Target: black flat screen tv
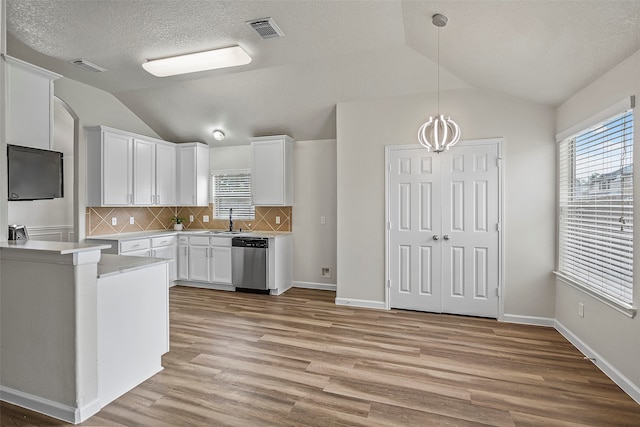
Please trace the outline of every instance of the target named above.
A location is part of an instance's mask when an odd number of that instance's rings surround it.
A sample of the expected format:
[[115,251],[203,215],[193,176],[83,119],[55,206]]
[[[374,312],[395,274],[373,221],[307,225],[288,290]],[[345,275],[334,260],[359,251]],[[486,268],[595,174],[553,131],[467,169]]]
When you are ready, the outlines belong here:
[[63,197],[63,154],[60,152],[13,145],[7,145],[8,197],[8,201],[53,199]]

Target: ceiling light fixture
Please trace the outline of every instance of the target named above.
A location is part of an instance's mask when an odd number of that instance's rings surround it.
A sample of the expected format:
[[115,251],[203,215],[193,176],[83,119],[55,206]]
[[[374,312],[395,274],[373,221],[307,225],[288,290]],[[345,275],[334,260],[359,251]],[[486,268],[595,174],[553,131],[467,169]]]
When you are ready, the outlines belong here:
[[209,70],[245,65],[253,60],[241,46],[236,45],[230,47],[195,53],[183,55],[148,61],[142,64],[142,67],[151,74],[158,77],[163,77]]
[[213,136],[215,140],[220,141],[224,140],[225,138],[225,133],[221,130],[217,129],[213,131]]
[[418,134],[418,140],[420,144],[429,150],[433,149],[437,153],[447,150],[458,142],[460,138],[460,128],[449,116],[445,117],[440,112],[440,63],[439,65],[440,56],[439,52],[440,48],[440,28],[445,26],[448,22],[448,18],[441,14],[436,14],[432,16],[432,24],[438,27],[437,46],[437,95],[438,113],[436,117],[431,116],[419,129]]

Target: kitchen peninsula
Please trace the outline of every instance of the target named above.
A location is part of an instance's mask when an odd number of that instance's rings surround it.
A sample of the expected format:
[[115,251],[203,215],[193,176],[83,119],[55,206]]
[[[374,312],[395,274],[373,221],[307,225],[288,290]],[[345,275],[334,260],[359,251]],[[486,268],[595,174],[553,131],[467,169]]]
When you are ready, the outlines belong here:
[[100,254],[109,245],[36,241],[0,242],[0,334],[3,338],[0,353],[0,397],[4,400],[73,423],[81,422],[97,412],[105,405],[162,369],[160,356],[168,351],[168,285],[167,261],[157,259],[144,259]]

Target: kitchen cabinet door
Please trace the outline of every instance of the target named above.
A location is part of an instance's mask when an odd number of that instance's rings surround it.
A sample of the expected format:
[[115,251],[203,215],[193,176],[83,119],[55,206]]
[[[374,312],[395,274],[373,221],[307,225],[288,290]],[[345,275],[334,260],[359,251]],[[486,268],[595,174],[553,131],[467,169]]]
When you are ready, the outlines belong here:
[[177,177],[176,172],[177,168],[176,159],[176,147],[172,144],[168,144],[156,143],[155,168],[155,205],[164,206],[176,206],[176,181]]
[[280,136],[251,138],[252,166],[252,201],[255,206],[291,206],[293,201],[293,141],[289,136]]
[[188,266],[189,258],[189,245],[179,245],[178,248],[178,253],[177,280],[189,280],[189,276],[188,272],[189,272]]
[[154,204],[155,198],[155,177],[156,173],[155,162],[155,151],[156,145],[154,142],[142,139],[134,138],[133,143],[133,205],[149,206]]
[[209,246],[194,246],[189,246],[188,265],[189,280],[196,281],[200,281],[209,282]]
[[[102,198],[102,205],[107,206],[128,205],[132,203],[132,195],[133,191],[132,184],[132,171],[133,161],[132,156],[133,138],[125,135],[110,132],[106,130],[102,132],[102,186],[101,190]],[[88,171],[91,173],[96,171]]]
[[155,258],[161,258],[169,260],[169,282],[177,280],[177,268],[176,264],[177,250],[177,246],[173,245],[155,248],[153,249],[152,256]]
[[208,146],[198,143],[189,143],[187,144],[179,144],[177,148],[178,180],[177,197],[179,206],[208,206],[209,202],[209,153]]
[[232,280],[231,251],[231,247],[218,247],[214,246],[209,248],[210,272],[210,281],[218,283],[231,284]]

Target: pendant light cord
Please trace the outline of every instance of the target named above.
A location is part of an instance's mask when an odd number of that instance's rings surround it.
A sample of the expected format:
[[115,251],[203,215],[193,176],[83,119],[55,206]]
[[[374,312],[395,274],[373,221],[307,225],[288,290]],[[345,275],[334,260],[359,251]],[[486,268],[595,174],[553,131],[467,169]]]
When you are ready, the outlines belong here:
[[440,45],[440,27],[438,27],[437,30],[437,102],[438,118],[440,115],[440,62],[440,55],[439,51]]

